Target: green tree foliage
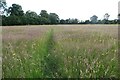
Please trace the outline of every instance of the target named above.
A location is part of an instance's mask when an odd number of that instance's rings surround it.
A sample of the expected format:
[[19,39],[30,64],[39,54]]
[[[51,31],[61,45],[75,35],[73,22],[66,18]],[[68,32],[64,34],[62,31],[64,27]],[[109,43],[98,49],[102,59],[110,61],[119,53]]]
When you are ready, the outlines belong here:
[[104,19],[107,20],[108,20],[110,16],[107,12],[104,16]]
[[[6,6],[7,8],[6,1],[4,0],[0,0],[0,27],[2,24],[2,18],[5,18],[5,16],[4,15],[7,9]],[[4,19],[4,20],[5,20],[6,19]]]
[[108,20],[110,16],[107,12],[104,16],[103,23],[105,24],[109,24],[109,20]]
[[95,15],[94,14],[91,18],[90,16],[91,23],[93,23],[93,24],[97,23],[97,18],[99,18]]
[[[7,25],[21,25],[22,22],[21,22],[21,18],[18,16],[13,15],[13,16],[10,16],[6,18],[6,21],[5,22],[7,23]],[[6,21],[7,21],[7,22]]]
[[12,7],[9,7],[8,10],[8,14],[10,14],[10,16],[23,16],[24,15],[24,11],[23,11],[21,6],[17,4],[12,4]]
[[120,12],[118,15],[118,22],[120,25]]
[[43,24],[41,25],[46,24],[50,24],[50,20],[49,19],[44,17],[40,17],[40,24]]
[[28,10],[25,15],[26,20],[25,18],[26,21],[26,24],[39,24],[39,17],[36,12]]
[[63,19],[61,19],[60,22],[60,24],[66,24],[66,21]]
[[6,6],[7,8],[6,1],[4,0],[0,0],[0,15],[3,15],[7,9]]
[[76,24],[80,21],[77,19],[70,19],[70,23],[75,24]]
[[0,0],[0,11],[7,9],[5,8],[7,7],[6,2],[5,0]]
[[33,17],[34,18],[38,17],[37,13],[33,11],[28,10],[25,15],[29,17]]
[[21,6],[17,4],[12,4],[12,7],[9,7],[7,10],[7,14],[10,14],[7,16],[2,16],[2,25],[21,25],[26,24],[22,21],[24,21],[24,11],[23,11]]
[[70,19],[70,18],[65,20],[63,19],[60,20],[60,24],[78,24],[79,22],[79,20],[75,18],[76,19]]
[[6,6],[6,1],[4,0],[0,0],[0,9],[3,8],[7,7]]
[[[62,19],[60,20],[59,16],[55,13],[49,13],[45,10],[41,10],[40,14],[38,15],[36,12],[28,10],[25,14],[23,10],[22,11],[22,6],[18,4],[12,4],[12,6],[7,8],[7,6],[5,0],[0,0],[0,12],[3,12],[1,13],[0,14],[0,22],[3,22],[1,23],[0,24],[7,26],[5,25],[37,25],[52,24],[92,24],[90,23],[99,24],[115,24],[120,23],[120,14],[118,15],[118,19],[112,20],[108,20],[109,16],[109,15],[107,12],[104,16],[104,19],[102,20],[97,20],[98,17],[95,15],[94,15],[89,19],[91,20],[87,20],[85,21],[79,22],[79,20],[75,18],[74,20],[74,18],[64,19],[66,20]],[[9,14],[8,15],[4,15],[5,11],[7,13],[5,14]]]
[[40,15],[40,19],[41,17],[40,22],[41,20],[40,24],[50,24],[49,15],[46,10],[41,10]]
[[59,22],[59,16],[55,13],[50,13],[49,15],[49,19],[51,24],[58,24]]
[[90,24],[91,23],[88,19],[87,21],[86,19],[85,24]]
[[41,10],[40,15],[41,17],[48,18],[49,16],[49,15],[46,10]]

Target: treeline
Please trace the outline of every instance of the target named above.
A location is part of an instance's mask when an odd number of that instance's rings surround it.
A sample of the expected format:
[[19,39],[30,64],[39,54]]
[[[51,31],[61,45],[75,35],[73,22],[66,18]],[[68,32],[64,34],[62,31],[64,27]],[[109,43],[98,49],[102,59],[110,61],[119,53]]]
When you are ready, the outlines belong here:
[[12,6],[7,9],[6,14],[8,15],[2,15],[2,25],[38,25],[42,24],[40,25],[45,24],[58,24],[59,22],[59,17],[56,13],[52,13],[48,14],[46,10],[41,10],[40,14],[39,15],[35,12],[34,11],[30,11],[30,10],[25,13],[23,12],[25,11],[23,11],[21,6],[17,4],[12,4]]
[[2,12],[0,16],[2,17],[2,24],[3,26],[14,25],[38,25],[53,24],[116,24],[120,21],[118,19],[112,20],[108,20],[109,16],[108,14],[105,14],[105,18],[102,20],[97,20],[98,17],[95,15],[94,15],[89,19],[91,20],[81,21],[77,20],[79,19],[67,19],[63,20],[65,19],[60,19],[58,15],[55,13],[49,13],[45,10],[41,10],[40,14],[35,13],[37,12],[31,11],[29,10],[25,12],[22,10],[22,6],[17,4],[12,4],[12,6],[7,8],[4,6],[7,4],[2,3],[2,6],[0,6],[3,11]]

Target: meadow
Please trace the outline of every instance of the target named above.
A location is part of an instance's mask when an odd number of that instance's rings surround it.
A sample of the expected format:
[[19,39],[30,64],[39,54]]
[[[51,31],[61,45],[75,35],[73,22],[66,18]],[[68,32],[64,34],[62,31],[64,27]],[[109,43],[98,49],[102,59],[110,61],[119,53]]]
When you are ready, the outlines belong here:
[[119,70],[118,57],[118,26],[116,25],[40,25],[36,26],[32,25],[34,26],[6,26],[2,28],[2,51],[3,55],[2,64],[2,77],[5,78],[92,78],[113,77],[117,78],[120,74]]

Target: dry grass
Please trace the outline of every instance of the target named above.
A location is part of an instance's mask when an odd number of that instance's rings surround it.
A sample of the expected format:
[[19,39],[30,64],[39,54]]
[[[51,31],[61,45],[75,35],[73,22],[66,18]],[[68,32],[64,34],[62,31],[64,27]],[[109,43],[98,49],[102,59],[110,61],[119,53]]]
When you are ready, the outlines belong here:
[[41,36],[49,29],[46,25],[45,27],[43,26],[5,26],[7,27],[3,27],[2,31],[3,31],[2,35],[3,37],[3,41],[12,40],[26,39],[30,40],[28,39],[34,39],[38,38],[38,35],[40,37]]
[[118,29],[117,25],[45,25],[47,26],[44,25],[40,26],[17,26],[3,27],[3,77],[33,77],[31,78],[40,77],[69,77],[76,78],[81,77],[85,78],[86,76],[87,78],[94,77],[92,78],[101,77],[118,77],[119,72],[118,71],[117,55],[118,43]]

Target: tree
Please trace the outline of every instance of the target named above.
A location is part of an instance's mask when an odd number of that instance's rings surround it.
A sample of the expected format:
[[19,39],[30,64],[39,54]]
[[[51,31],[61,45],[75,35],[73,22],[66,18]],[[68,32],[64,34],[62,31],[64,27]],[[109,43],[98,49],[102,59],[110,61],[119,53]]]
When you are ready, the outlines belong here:
[[48,18],[49,15],[46,10],[41,10],[40,15],[41,17]]
[[23,25],[24,16],[23,18],[24,14],[24,13],[21,6],[17,4],[12,4],[12,7],[9,7],[7,11],[7,14],[10,14],[7,16],[2,18],[5,18],[1,21],[5,21],[3,23],[3,25]]
[[110,16],[107,12],[104,16],[104,20],[108,20]]
[[0,9],[3,8],[5,8],[6,4],[6,1],[4,0],[0,0]]
[[8,14],[10,14],[10,16],[23,16],[24,15],[24,11],[23,11],[21,6],[17,4],[12,4],[12,7],[9,7],[8,10]]
[[5,17],[6,19],[5,13],[7,10],[7,5],[5,0],[0,0],[0,25],[1,27],[3,20],[5,23]]
[[63,19],[61,19],[60,22],[60,24],[66,24],[66,21]]
[[16,15],[12,16],[6,17],[6,21],[5,19],[6,25],[21,25],[22,21],[20,17],[19,19],[19,16],[14,16]]
[[118,15],[118,24],[120,24],[120,12]]
[[93,23],[97,23],[97,18],[99,18],[95,15],[91,16],[93,17],[90,17],[91,22]]
[[50,13],[49,15],[49,19],[51,24],[55,24],[59,23],[59,16],[55,13]]
[[70,24],[70,18],[65,20],[66,24]]
[[41,25],[46,24],[50,24],[50,20],[49,19],[44,17],[40,17],[40,24],[43,24]]
[[75,18],[75,19],[72,18],[71,20],[70,18],[65,20],[63,19],[61,19],[60,22],[62,24],[78,24],[79,22],[79,20]]
[[120,19],[120,12],[118,15],[118,19]]
[[104,16],[103,22],[104,24],[108,24],[110,22],[108,20],[110,16],[107,12]]
[[86,21],[83,23],[88,24],[91,22],[89,20],[84,20]]
[[98,23],[99,24],[103,24],[103,20],[98,20],[97,24]]
[[74,24],[78,24],[79,20],[77,19],[70,19],[70,23]]
[[50,24],[49,15],[46,10],[41,10],[40,15],[40,24]]
[[36,12],[28,10],[25,15],[27,24],[39,24],[39,17]]
[[7,9],[6,7],[7,7],[6,1],[4,0],[0,0],[0,15],[3,15]]
[[33,11],[28,10],[25,15],[29,17],[34,17],[34,18],[38,17],[37,13]]

